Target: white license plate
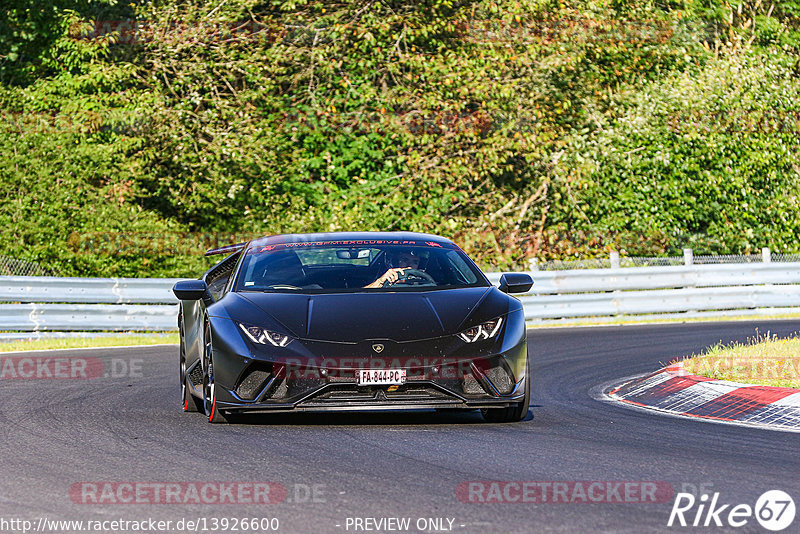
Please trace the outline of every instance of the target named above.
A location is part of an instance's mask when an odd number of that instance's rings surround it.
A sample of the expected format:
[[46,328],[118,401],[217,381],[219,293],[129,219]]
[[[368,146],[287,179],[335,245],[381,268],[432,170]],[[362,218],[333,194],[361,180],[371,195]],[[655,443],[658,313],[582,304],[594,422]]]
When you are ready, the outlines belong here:
[[397,385],[404,384],[406,380],[406,369],[361,369],[357,371],[357,385]]

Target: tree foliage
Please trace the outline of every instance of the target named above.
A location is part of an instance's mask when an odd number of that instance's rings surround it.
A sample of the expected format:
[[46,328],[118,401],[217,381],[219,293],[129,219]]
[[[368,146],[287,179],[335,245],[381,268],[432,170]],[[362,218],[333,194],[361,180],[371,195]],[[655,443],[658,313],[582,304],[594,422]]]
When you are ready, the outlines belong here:
[[[743,252],[764,245],[797,250],[797,131],[789,129],[797,115],[799,4],[791,0],[769,5],[697,0],[657,3],[616,1],[358,1],[354,2],[233,0],[212,4],[189,0],[167,0],[125,5],[108,2],[19,3],[0,17],[0,161],[0,226],[6,236],[0,253],[38,260],[65,274],[188,275],[205,263],[195,252],[217,240],[269,233],[368,229],[428,231],[452,237],[487,268],[520,267],[533,257],[591,256],[615,248],[646,254],[671,252],[688,245],[715,252]],[[762,114],[760,126],[729,124]],[[781,130],[763,121],[781,122]]]

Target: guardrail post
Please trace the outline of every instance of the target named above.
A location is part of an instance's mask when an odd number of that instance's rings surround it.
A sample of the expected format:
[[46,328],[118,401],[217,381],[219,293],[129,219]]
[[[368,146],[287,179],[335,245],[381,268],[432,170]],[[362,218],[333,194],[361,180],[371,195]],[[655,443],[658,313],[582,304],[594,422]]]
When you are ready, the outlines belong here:
[[617,251],[611,251],[610,254],[610,266],[613,270],[614,269],[620,268],[620,263],[619,252]]
[[769,247],[765,247],[763,248],[762,249],[762,259],[763,263],[771,263],[771,252]]
[[[613,269],[620,269],[620,259],[618,251],[610,251],[610,267]],[[613,304],[616,311],[615,318],[620,316],[619,310],[619,306],[616,295],[613,299]],[[612,290],[612,294],[617,295],[621,292],[617,289],[613,291]]]
[[684,248],[683,251],[684,261],[685,266],[689,266],[693,265],[693,250],[690,248]]

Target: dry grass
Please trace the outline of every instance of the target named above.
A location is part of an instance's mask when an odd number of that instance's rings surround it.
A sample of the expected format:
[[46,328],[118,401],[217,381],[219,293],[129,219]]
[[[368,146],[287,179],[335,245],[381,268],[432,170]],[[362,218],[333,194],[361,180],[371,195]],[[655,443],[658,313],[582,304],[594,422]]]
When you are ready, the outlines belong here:
[[0,353],[4,352],[78,348],[105,347],[139,345],[174,344],[179,343],[178,334],[127,335],[123,334],[116,336],[85,338],[47,338],[19,341],[0,342]]
[[796,388],[800,388],[800,339],[796,334],[789,338],[779,338],[768,333],[750,338],[746,344],[736,343],[725,346],[720,344],[711,348],[704,354],[692,357],[684,361],[685,368],[690,373],[711,378],[752,384]]

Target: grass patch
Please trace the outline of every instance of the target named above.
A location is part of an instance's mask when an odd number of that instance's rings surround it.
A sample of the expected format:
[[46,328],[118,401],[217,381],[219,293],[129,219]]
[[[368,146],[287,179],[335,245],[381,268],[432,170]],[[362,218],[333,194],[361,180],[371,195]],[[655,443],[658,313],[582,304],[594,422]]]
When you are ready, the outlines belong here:
[[719,344],[711,348],[704,354],[692,357],[684,361],[685,369],[690,373],[711,378],[761,385],[796,388],[800,388],[800,339],[796,334],[789,338],[779,338],[768,333],[750,338],[745,344],[737,343],[729,345]]
[[122,334],[113,336],[93,337],[75,337],[49,338],[4,342],[0,343],[0,353],[18,351],[30,351],[56,349],[103,347],[138,345],[173,344],[179,343],[178,333],[171,334]]

